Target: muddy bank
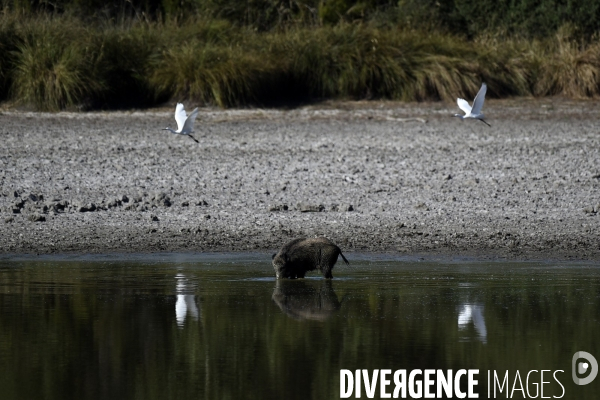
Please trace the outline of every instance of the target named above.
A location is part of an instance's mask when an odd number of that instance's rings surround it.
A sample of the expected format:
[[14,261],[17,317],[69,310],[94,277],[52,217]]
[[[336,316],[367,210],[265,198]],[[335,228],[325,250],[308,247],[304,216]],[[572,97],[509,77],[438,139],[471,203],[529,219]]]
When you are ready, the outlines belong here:
[[0,253],[84,253],[178,251],[274,251],[292,237],[326,235],[346,252],[361,251],[466,255],[499,257],[600,259],[600,120],[595,102],[573,102],[560,99],[487,101],[485,113],[491,129],[477,121],[462,121],[447,116],[456,111],[451,104],[335,103],[290,110],[201,110],[196,127],[197,144],[190,139],[159,130],[174,123],[171,109],[131,112],[50,114],[4,111],[0,116]]

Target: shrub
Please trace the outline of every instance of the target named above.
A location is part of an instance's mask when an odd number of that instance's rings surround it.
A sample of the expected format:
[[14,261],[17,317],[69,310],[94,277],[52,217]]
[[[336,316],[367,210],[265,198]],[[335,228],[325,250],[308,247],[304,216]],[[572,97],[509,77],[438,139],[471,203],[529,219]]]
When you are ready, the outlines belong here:
[[9,97],[21,103],[29,103],[41,110],[59,110],[67,107],[100,108],[146,107],[175,97],[179,101],[189,100],[226,107],[250,104],[278,104],[328,98],[380,98],[410,101],[429,99],[454,100],[458,97],[473,97],[483,81],[488,84],[490,96],[549,95],[559,94],[571,97],[592,97],[600,95],[600,43],[582,39],[575,29],[567,25],[550,38],[536,39],[508,36],[504,33],[483,33],[473,39],[439,30],[417,30],[399,27],[381,18],[368,23],[340,22],[332,26],[303,26],[294,24],[268,32],[236,25],[226,20],[192,16],[184,20],[173,18],[157,21],[124,18],[119,20],[101,19],[91,23],[70,15],[28,16],[6,13],[0,16],[0,100]]
[[551,40],[541,43],[537,43],[538,50],[537,55],[538,76],[534,86],[534,94],[538,96],[557,95],[563,95],[574,98],[594,97],[600,95],[600,44],[596,42],[586,46],[572,39],[564,28]]
[[74,25],[65,24],[65,20],[41,19],[34,24],[21,28],[20,36],[12,55],[14,66],[12,73],[12,89],[18,101],[34,104],[38,109],[53,111],[90,102],[104,87],[104,83],[100,78],[96,67],[100,51],[87,39],[91,36],[83,27]]
[[241,48],[220,46],[210,43],[194,40],[163,51],[150,77],[150,81],[158,93],[181,99],[189,99],[207,103],[212,103],[225,107],[247,103],[254,100],[254,95],[267,75],[268,68],[261,62],[260,58],[244,52]]

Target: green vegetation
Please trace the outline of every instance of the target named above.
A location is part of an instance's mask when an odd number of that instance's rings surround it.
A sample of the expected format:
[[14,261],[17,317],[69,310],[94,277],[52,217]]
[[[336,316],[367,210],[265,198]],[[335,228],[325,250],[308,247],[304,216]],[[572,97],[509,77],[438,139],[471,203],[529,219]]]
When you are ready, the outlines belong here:
[[488,82],[490,96],[531,95],[535,96],[562,95],[575,98],[600,96],[600,46],[595,38],[600,16],[600,1],[569,2],[546,0],[513,2],[419,1],[348,0],[277,2],[270,0],[239,2],[231,0],[163,1],[141,0],[106,6],[100,12],[95,1],[24,2],[4,0],[0,15],[0,99],[45,110],[148,107],[171,99],[230,107],[250,104],[267,105],[332,98],[360,99],[379,98],[409,101],[432,99],[452,100],[458,96],[474,96],[482,81]]

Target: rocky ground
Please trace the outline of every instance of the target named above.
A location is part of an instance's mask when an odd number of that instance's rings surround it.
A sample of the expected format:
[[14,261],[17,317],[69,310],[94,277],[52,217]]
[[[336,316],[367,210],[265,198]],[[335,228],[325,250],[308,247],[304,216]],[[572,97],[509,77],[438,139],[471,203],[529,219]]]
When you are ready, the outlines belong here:
[[488,257],[600,259],[600,109],[595,101],[575,102],[557,98],[542,100],[523,99],[486,102],[485,110],[491,129],[478,121],[462,121],[448,116],[459,110],[453,104],[435,103],[408,104],[385,102],[329,103],[289,110],[201,110],[196,126],[197,142],[159,129],[175,123],[171,108],[137,112],[81,113],[51,114],[4,110],[0,116],[0,254],[87,253],[176,251],[274,251],[293,237],[324,235],[340,245],[344,252],[363,251]]

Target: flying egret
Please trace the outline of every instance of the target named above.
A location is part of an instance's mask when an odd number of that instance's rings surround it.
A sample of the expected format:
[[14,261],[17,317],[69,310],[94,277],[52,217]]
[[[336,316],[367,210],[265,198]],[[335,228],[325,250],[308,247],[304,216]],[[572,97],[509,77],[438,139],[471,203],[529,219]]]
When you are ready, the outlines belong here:
[[484,115],[481,111],[484,103],[487,86],[484,82],[475,98],[473,104],[472,108],[467,101],[461,98],[457,98],[457,103],[459,107],[466,115],[454,114],[454,117],[458,117],[462,120],[469,118],[477,119],[485,123],[487,126],[492,126],[484,120]]
[[192,136],[193,129],[194,123],[198,113],[198,108],[195,108],[189,116],[187,116],[182,103],[177,103],[175,114],[175,119],[177,123],[178,129],[174,130],[169,127],[162,129],[164,130],[168,130],[175,134],[179,134],[188,136],[192,139],[197,143],[200,142]]

